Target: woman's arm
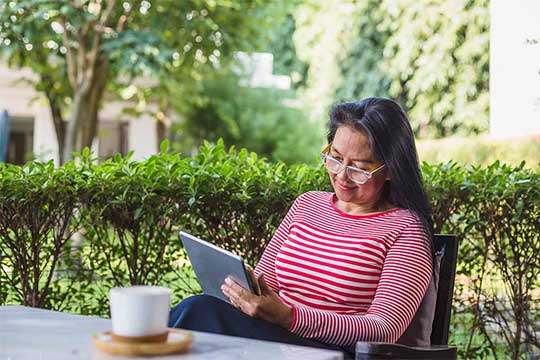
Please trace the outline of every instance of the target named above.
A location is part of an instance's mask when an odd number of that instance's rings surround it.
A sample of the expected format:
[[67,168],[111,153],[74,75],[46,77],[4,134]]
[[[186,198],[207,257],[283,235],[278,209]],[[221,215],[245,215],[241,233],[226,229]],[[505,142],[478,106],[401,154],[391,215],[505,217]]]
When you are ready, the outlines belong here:
[[420,223],[415,222],[405,229],[389,250],[386,257],[377,289],[372,303],[366,314],[361,315],[333,313],[300,306],[293,306],[294,318],[289,330],[300,336],[342,346],[352,346],[358,341],[370,341],[393,342],[397,341],[411,321],[422,300],[432,275],[432,260],[430,248],[427,237]]
[[263,276],[266,283],[274,292],[278,293],[279,287],[275,271],[275,259],[283,243],[287,238],[294,216],[303,195],[300,195],[294,202],[264,251],[260,260],[254,270],[255,277]]
[[299,206],[302,195],[296,199],[278,228],[265,250],[259,262],[253,272],[257,280],[262,293],[257,296],[247,291],[231,279],[227,278],[221,288],[222,292],[230,299],[231,303],[245,313],[253,317],[257,317],[288,329],[293,319],[293,311],[292,307],[284,303],[278,296],[279,288],[279,284],[276,277],[275,268],[275,259],[283,243],[287,238],[292,224],[295,213]]

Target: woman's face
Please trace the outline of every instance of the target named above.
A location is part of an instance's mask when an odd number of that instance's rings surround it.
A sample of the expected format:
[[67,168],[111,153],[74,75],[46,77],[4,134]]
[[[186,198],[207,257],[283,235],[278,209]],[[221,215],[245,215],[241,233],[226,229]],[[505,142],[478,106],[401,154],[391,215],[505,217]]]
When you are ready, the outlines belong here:
[[[339,203],[338,208],[347,212],[372,212],[380,210],[380,206],[384,199],[380,199],[386,179],[386,169],[384,168],[375,173],[367,182],[361,185],[355,183],[348,179],[347,172],[343,170],[337,174],[329,172],[330,179]],[[340,161],[345,165],[352,166],[371,172],[382,164],[375,161],[369,144],[368,137],[361,132],[348,126],[342,126],[337,129],[329,154]]]

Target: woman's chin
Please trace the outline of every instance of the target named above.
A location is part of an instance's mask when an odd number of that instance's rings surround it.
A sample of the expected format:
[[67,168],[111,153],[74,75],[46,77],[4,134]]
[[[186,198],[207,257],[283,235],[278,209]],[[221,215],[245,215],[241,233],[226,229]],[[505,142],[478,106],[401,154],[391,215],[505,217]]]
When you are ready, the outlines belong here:
[[336,196],[339,200],[346,202],[351,202],[355,197],[355,189],[349,189],[345,190],[338,187],[334,188]]

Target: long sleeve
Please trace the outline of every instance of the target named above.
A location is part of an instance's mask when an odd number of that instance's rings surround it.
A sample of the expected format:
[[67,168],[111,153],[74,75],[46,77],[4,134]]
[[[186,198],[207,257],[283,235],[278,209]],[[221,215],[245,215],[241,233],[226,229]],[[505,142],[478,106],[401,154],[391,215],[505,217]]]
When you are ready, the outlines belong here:
[[265,249],[261,258],[254,270],[255,275],[258,276],[262,273],[267,284],[272,290],[278,293],[279,289],[279,285],[275,271],[275,263],[276,257],[284,241],[287,239],[291,225],[293,220],[294,214],[298,206],[298,202],[302,195],[296,199],[277,229],[269,243]]
[[372,341],[395,342],[406,329],[421,302],[431,278],[432,268],[432,258],[427,236],[420,223],[416,221],[402,231],[399,236],[388,250],[372,302],[365,314],[347,314],[317,309],[310,307],[298,305],[294,305],[294,320],[289,330],[297,335],[318,340],[324,342],[344,346],[352,346],[358,341]]

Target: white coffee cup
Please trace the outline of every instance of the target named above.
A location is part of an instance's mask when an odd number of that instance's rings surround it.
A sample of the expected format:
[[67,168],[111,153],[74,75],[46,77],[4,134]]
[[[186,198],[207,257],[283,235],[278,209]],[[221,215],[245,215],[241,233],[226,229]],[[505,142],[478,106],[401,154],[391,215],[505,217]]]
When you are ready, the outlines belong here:
[[132,286],[130,287],[115,287],[110,290],[110,307],[112,322],[112,329],[113,335],[122,338],[144,338],[166,334],[168,322],[171,297],[171,290],[165,287],[151,286]]

